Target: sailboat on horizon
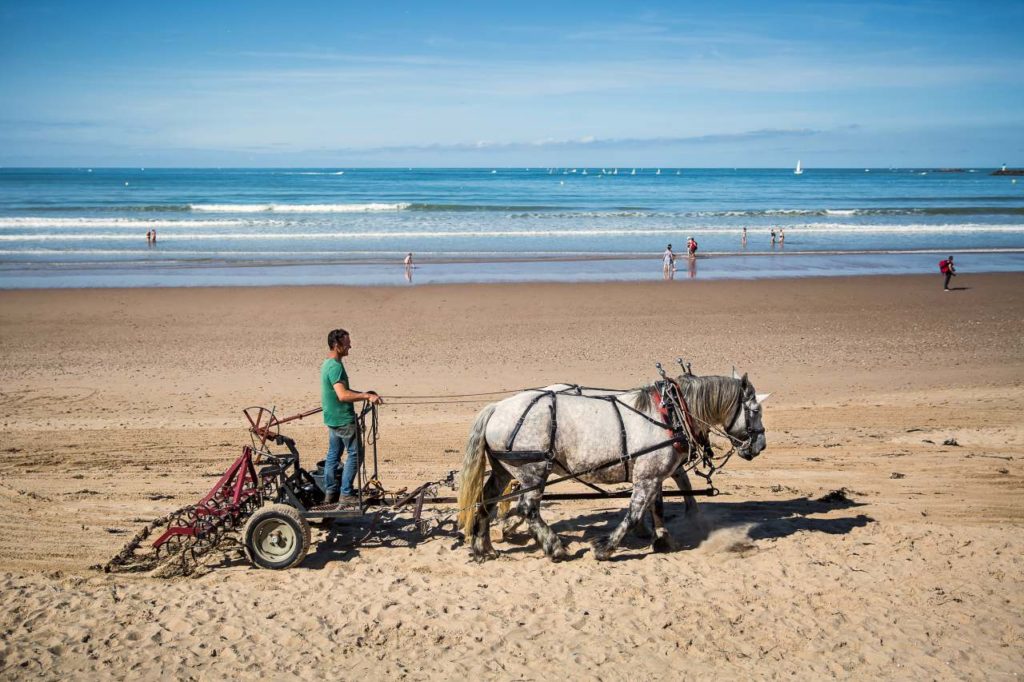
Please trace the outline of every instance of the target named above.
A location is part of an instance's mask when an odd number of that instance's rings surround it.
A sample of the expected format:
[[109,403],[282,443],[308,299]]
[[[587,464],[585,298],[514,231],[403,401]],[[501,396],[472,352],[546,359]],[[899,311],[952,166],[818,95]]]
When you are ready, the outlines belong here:
[[800,160],[798,160],[794,172],[795,175],[802,175],[803,173]]

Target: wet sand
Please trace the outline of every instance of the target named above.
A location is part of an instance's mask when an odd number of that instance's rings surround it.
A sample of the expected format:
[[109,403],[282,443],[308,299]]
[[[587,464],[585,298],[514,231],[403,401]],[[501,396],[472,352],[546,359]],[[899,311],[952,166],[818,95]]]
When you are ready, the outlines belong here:
[[[611,679],[672,677],[1011,677],[1021,669],[1024,634],[1024,467],[1024,340],[1024,274],[962,275],[945,294],[938,276],[660,283],[467,285],[365,288],[315,287],[0,291],[0,404],[4,405],[0,466],[0,670],[5,678],[84,676],[125,678],[238,676],[545,677],[553,672]],[[240,409],[258,403],[291,414],[318,405],[316,379],[328,330],[339,325],[352,331],[351,384],[385,394],[380,443],[382,479],[390,489],[439,478],[459,465],[468,426],[482,403],[408,399],[558,383],[632,387],[655,378],[653,363],[684,356],[698,373],[748,371],[758,390],[774,392],[765,412],[769,448],[753,462],[733,461],[715,481],[724,495],[701,502],[702,523],[690,524],[672,502],[670,528],[684,549],[664,555],[633,539],[608,563],[594,562],[587,542],[621,517],[622,501],[551,504],[543,513],[564,538],[573,560],[553,565],[530,540],[498,544],[501,559],[481,565],[470,562],[458,536],[446,531],[422,541],[401,522],[362,546],[350,544],[355,529],[316,530],[314,550],[301,567],[285,572],[256,571],[232,554],[201,578],[169,580],[94,572],[145,522],[200,498],[248,441]],[[288,429],[309,464],[326,448],[326,431],[314,417]],[[834,504],[816,500],[843,487],[852,503]]]

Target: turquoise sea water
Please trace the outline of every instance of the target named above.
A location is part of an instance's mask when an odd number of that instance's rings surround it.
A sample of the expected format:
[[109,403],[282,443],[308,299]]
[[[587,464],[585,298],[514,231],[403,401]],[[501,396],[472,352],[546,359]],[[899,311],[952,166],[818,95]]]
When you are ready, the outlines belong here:
[[[670,241],[679,252],[690,235],[701,244],[696,264],[680,261],[679,277],[713,278],[932,272],[940,256],[957,253],[961,271],[1024,271],[1024,186],[980,168],[948,173],[927,169],[807,169],[799,177],[789,169],[558,168],[504,169],[0,169],[0,288],[37,287],[246,285],[339,283],[382,284],[482,281],[584,281],[660,278],[660,254]],[[407,274],[400,261],[411,250],[418,266]],[[770,243],[771,228],[785,230],[785,245]],[[150,229],[157,232],[156,246],[148,247],[145,236]]]

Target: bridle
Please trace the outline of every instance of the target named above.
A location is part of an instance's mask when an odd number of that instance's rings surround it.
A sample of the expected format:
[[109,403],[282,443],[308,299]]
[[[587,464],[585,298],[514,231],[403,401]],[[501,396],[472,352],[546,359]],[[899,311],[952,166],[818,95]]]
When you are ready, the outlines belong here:
[[[741,454],[761,435],[765,433],[763,426],[754,426],[754,417],[755,410],[750,403],[757,404],[756,395],[750,398],[744,395],[742,400],[737,405],[735,413],[729,423],[725,428],[725,434],[731,443]],[[746,433],[746,439],[741,439],[731,433],[741,414],[744,418]]]

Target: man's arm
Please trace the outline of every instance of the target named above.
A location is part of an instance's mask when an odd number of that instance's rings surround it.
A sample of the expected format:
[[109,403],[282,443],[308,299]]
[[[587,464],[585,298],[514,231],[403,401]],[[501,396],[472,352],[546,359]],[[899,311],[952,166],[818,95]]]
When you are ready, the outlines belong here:
[[372,392],[362,392],[354,391],[348,388],[343,380],[332,385],[340,402],[348,402],[352,403],[367,400],[374,404],[382,402],[380,396]]

